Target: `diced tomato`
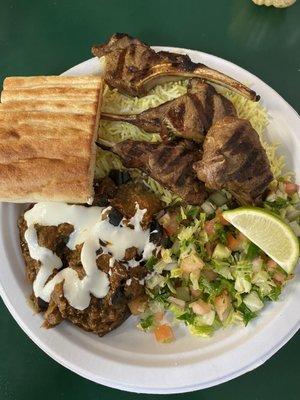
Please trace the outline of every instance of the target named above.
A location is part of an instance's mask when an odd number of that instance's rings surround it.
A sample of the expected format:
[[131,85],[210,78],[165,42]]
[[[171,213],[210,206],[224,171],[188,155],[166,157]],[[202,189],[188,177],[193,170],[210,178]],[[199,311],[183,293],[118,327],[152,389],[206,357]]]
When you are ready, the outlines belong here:
[[266,264],[267,264],[267,270],[270,271],[271,271],[277,268],[277,264],[274,260],[270,259],[269,259]]
[[230,232],[227,236],[227,248],[228,246],[230,250],[233,251],[241,250],[247,239],[240,231],[235,238]]
[[173,213],[167,212],[164,216],[160,218],[159,222],[162,224],[168,236],[172,236],[178,233],[179,228],[180,224],[178,220],[178,214],[173,212]]
[[196,273],[202,269],[204,265],[204,263],[200,257],[199,257],[195,254],[191,254],[181,260],[180,265],[181,270],[184,272],[189,273],[193,272]]
[[166,225],[164,228],[168,236],[172,236],[176,234],[178,230],[178,225],[174,223],[169,223],[171,224]]
[[240,241],[243,242],[248,240],[246,236],[240,232],[239,232],[237,236]]
[[298,192],[299,186],[297,184],[289,182],[285,182],[285,192],[289,195],[293,195],[293,194]]
[[211,306],[210,304],[205,302],[201,299],[198,300],[190,304],[190,306],[195,314],[201,315],[202,316],[210,312],[211,310]]
[[168,343],[174,340],[175,339],[174,334],[172,329],[169,325],[165,324],[161,324],[163,325],[159,325],[154,331],[154,334],[157,341],[161,343]]
[[162,319],[164,318],[164,312],[156,312],[154,315],[155,321],[159,322],[163,320]]
[[286,278],[285,274],[279,271],[277,271],[273,276],[273,278],[277,283],[281,285],[285,282]]
[[218,220],[221,224],[221,225],[226,226],[231,224],[223,217],[223,212],[219,207],[216,211],[216,216]]
[[185,305],[185,301],[181,299],[171,296],[169,298],[168,296],[168,301],[183,309],[184,309]]
[[225,289],[221,294],[216,297],[214,301],[215,309],[217,313],[220,320],[223,321],[226,319],[229,313],[229,311],[231,307],[231,299],[227,291]]
[[201,275],[202,275],[210,282],[215,280],[218,276],[218,274],[210,268],[205,268],[201,271]]
[[238,237],[236,238],[230,233],[228,233],[227,236],[227,247],[232,251],[236,251],[240,249],[241,240],[242,239]]
[[204,230],[208,235],[212,235],[215,234],[215,223],[216,223],[215,219],[211,219],[213,220],[206,221],[204,224]]
[[208,256],[211,257],[213,253],[214,247],[211,242],[207,242],[204,246]]
[[254,258],[252,262],[253,271],[254,273],[260,271],[263,261],[261,257],[259,256],[255,258]]
[[190,292],[192,297],[194,298],[198,298],[200,296],[201,292],[199,289],[193,289],[192,285],[191,287],[190,285]]
[[146,308],[147,304],[147,297],[148,296],[142,295],[133,300],[128,303],[128,308],[129,306],[130,312],[134,315],[138,315],[144,312]]

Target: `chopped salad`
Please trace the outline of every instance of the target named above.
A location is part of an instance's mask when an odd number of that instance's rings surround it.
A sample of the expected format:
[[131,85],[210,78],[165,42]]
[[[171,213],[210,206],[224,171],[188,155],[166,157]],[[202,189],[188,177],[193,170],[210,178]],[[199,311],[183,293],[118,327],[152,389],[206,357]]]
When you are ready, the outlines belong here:
[[[132,313],[141,315],[138,327],[144,331],[153,332],[158,341],[167,342],[175,339],[171,325],[164,320],[167,314],[173,325],[184,323],[192,335],[204,337],[210,336],[216,329],[233,324],[247,324],[256,317],[267,302],[277,300],[286,282],[294,276],[287,273],[277,264],[224,219],[222,212],[235,206],[234,201],[228,192],[222,190],[211,194],[209,198],[201,207],[191,206],[173,206],[159,219],[167,237],[158,255],[149,259],[146,265],[150,273],[146,280],[146,290],[149,300],[140,304],[136,301],[131,307]],[[264,203],[264,208],[278,215],[288,223],[299,238],[300,234],[300,199],[297,185],[281,178],[275,182]]]

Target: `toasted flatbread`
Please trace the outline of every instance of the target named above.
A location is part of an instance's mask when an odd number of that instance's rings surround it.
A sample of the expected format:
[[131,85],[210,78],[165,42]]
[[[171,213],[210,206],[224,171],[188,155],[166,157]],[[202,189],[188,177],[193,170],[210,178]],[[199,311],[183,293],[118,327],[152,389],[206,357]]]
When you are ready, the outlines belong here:
[[53,86],[49,87],[45,87],[35,86],[37,87],[22,88],[18,89],[18,88],[3,90],[1,94],[1,102],[3,103],[11,101],[28,100],[45,100],[49,101],[58,100],[78,100],[78,98],[85,99],[83,100],[95,102],[98,98],[99,88],[69,87],[65,86],[61,87]]
[[5,79],[1,95],[0,114],[0,201],[20,202],[59,201],[74,203],[84,203],[91,202],[93,197],[93,182],[95,158],[95,142],[100,113],[103,90],[103,79],[98,76],[67,77],[63,76],[43,77],[10,77]]
[[3,90],[18,88],[16,89],[34,87],[38,86],[43,87],[48,87],[52,86],[61,87],[65,86],[70,88],[79,87],[101,88],[103,83],[99,76],[65,76],[43,76],[21,77],[8,77],[4,79],[3,86]]
[[46,100],[37,100],[33,99],[31,100],[24,100],[14,101],[14,100],[4,103],[0,103],[0,112],[5,111],[21,111],[19,112],[33,111],[54,112],[81,114],[89,115],[93,115],[97,112],[98,104],[98,98],[94,102],[90,101],[78,100],[78,99],[70,101],[61,99],[57,100],[53,100],[50,102]]

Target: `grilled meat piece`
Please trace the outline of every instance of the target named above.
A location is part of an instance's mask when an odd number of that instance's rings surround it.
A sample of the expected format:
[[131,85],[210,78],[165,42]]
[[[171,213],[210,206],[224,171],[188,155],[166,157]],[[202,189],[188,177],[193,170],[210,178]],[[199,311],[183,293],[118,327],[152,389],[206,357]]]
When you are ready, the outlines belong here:
[[[44,312],[44,327],[49,328],[53,327],[66,319],[84,330],[93,332],[102,336],[116,328],[129,317],[130,313],[128,302],[145,295],[144,285],[143,281],[147,273],[146,267],[142,264],[128,268],[124,261],[114,261],[112,266],[109,254],[103,254],[99,253],[96,261],[98,268],[108,274],[110,285],[109,291],[105,297],[101,299],[97,298],[91,294],[91,300],[89,306],[83,310],[76,309],[70,305],[64,295],[63,282],[57,284],[52,293],[49,303],[32,294],[31,298],[35,307],[38,312]],[[104,198],[108,199],[108,205],[115,201],[114,205],[122,210],[123,214],[129,218],[136,212],[132,208],[137,201],[141,210],[147,207],[143,222],[147,222],[151,231],[150,218],[161,209],[161,204],[154,194],[140,184],[132,191],[129,183],[117,187],[108,177],[98,181],[95,187],[95,200],[93,205],[98,205],[98,199]],[[81,280],[86,274],[81,262],[81,255],[82,245],[77,245],[74,251],[65,246],[74,229],[72,225],[65,223],[58,226],[44,226],[36,225],[39,246],[47,248],[59,256],[63,262],[62,268],[69,267],[76,271]],[[22,214],[18,221],[21,249],[25,262],[27,276],[30,283],[34,282],[40,268],[40,262],[33,259],[30,255],[25,235],[27,224]],[[140,257],[136,248],[132,247],[126,250],[125,257],[126,262]],[[53,270],[53,276],[59,271]]]
[[232,103],[222,95],[217,93],[213,86],[206,83],[199,79],[193,78],[189,84],[187,93],[173,100],[167,102],[161,105],[147,110],[139,114],[131,115],[122,115],[102,113],[101,118],[106,120],[127,122],[133,124],[147,132],[154,133],[160,133],[163,138],[168,137],[169,133],[199,142],[202,142],[205,134],[213,123],[227,115],[235,116],[236,112]]
[[117,191],[117,187],[113,180],[109,177],[107,176],[102,179],[95,179],[94,182],[94,195],[93,206],[98,206],[103,207],[108,206],[109,202],[109,199],[111,199],[116,195]]
[[127,218],[131,218],[135,215],[136,211],[136,202],[141,210],[145,209],[147,210],[144,215],[142,220],[142,224],[144,228],[148,227],[153,218],[163,207],[161,202],[156,195],[147,188],[143,184],[130,182],[121,186],[120,187],[115,197],[111,200],[110,204],[118,210],[123,216]]
[[136,168],[144,172],[167,188],[181,197],[189,204],[202,204],[206,197],[206,191],[203,183],[198,180],[195,172],[191,166],[202,157],[197,145],[191,141],[183,140],[172,141],[164,143],[152,143],[141,141],[126,140],[115,144],[110,144],[108,148],[102,144],[97,144],[101,147],[109,150],[120,156],[126,168]]
[[191,78],[195,77],[227,87],[234,91],[239,93],[248,98],[255,101],[259,99],[255,92],[239,82],[216,70],[210,68],[200,63],[195,63],[186,55],[179,54],[162,51],[156,52],[138,39],[122,33],[117,33],[112,36],[106,44],[95,46],[91,49],[94,56],[101,58],[104,64],[105,78],[108,85],[115,88],[128,95],[141,97],[158,84],[168,81],[175,81],[187,78]]
[[217,190],[223,188],[228,189],[240,204],[259,204],[266,189],[273,178],[268,159],[265,151],[261,144],[258,134],[252,127],[249,121],[233,117],[226,117],[215,123],[209,131],[205,139],[203,147],[203,156],[202,160],[194,164],[194,168],[197,173],[198,178],[205,182],[207,188]]

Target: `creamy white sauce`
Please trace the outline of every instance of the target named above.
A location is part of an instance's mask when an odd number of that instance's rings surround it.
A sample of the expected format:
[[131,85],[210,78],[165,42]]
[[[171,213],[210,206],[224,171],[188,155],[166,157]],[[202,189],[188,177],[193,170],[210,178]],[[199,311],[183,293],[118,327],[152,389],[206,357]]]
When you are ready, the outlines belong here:
[[[109,280],[107,274],[99,270],[96,263],[98,249],[102,248],[103,252],[112,254],[108,265],[112,268],[115,260],[120,260],[124,259],[126,248],[136,247],[145,261],[152,255],[155,245],[149,241],[150,235],[149,229],[143,230],[140,223],[146,210],[140,210],[136,203],[136,213],[129,223],[133,228],[126,226],[122,220],[119,226],[113,226],[108,219],[102,219],[108,208],[94,207],[88,207],[51,202],[44,202],[36,204],[23,215],[28,227],[24,235],[27,243],[30,255],[33,259],[40,261],[40,269],[33,284],[34,295],[49,303],[51,294],[56,284],[63,281],[64,294],[70,305],[79,310],[87,308],[90,302],[90,293],[99,299],[106,296],[109,290]],[[79,279],[77,272],[69,267],[63,269],[47,282],[54,269],[58,269],[63,266],[61,259],[49,249],[39,246],[35,224],[46,226],[57,226],[63,223],[68,223],[74,226],[74,230],[68,240],[67,247],[74,251],[76,245],[83,244],[81,252],[81,262],[86,275],[83,279]],[[105,247],[100,245],[99,240],[107,243]],[[139,265],[134,263],[128,266]]]
[[140,263],[140,261],[137,261],[134,259],[130,260],[127,262],[127,264],[130,268],[131,267],[135,267],[139,265]]

